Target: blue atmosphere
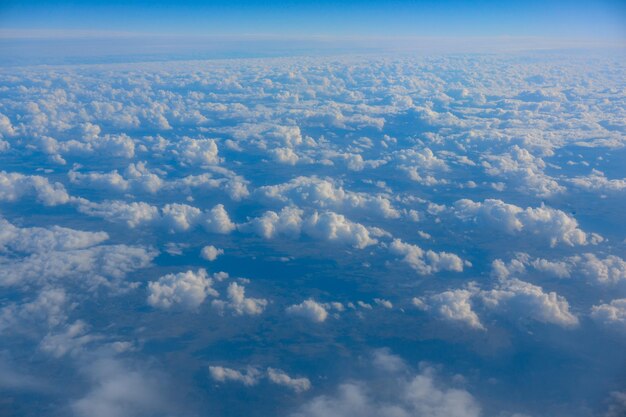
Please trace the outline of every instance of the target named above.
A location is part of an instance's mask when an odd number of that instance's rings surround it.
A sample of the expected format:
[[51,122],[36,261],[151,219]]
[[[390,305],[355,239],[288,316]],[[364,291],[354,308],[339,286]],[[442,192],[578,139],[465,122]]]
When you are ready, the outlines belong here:
[[0,417],[626,417],[626,6],[619,1],[495,1],[283,2],[242,0],[221,2],[127,1],[6,1],[0,4]]
[[2,29],[42,29],[108,31],[157,34],[236,35],[341,36],[517,36],[610,39],[625,39],[626,4],[620,0],[574,1],[555,0],[539,1],[448,0],[440,1],[332,1],[328,0],[314,1],[289,0],[273,2],[262,0],[210,1],[60,1],[4,2],[0,10]]

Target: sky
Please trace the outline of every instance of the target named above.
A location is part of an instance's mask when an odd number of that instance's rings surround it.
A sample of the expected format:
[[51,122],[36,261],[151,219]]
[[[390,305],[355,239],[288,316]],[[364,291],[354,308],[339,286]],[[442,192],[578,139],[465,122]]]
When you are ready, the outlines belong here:
[[495,37],[502,36],[582,39],[623,40],[625,35],[626,5],[619,0],[575,1],[556,0],[504,1],[483,0],[475,1],[446,0],[442,1],[329,1],[325,0],[311,1],[292,0],[284,1],[247,0],[227,1],[198,1],[178,2],[169,0],[151,1],[9,1],[0,5],[0,25],[3,29],[75,31],[79,30],[151,34],[220,35],[273,35],[303,37],[318,36],[397,37],[429,36],[436,37]]

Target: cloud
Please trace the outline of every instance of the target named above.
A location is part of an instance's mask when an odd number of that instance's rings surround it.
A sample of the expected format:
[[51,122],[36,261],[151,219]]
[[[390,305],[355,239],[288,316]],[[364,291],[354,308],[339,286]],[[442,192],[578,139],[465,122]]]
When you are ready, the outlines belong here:
[[191,205],[175,203],[166,204],[160,209],[147,203],[141,202],[107,201],[96,203],[81,198],[76,200],[78,211],[91,216],[100,217],[112,222],[124,222],[131,228],[148,225],[161,225],[173,233],[185,232],[201,225],[205,230],[212,233],[227,234],[235,230],[236,226],[231,220],[226,210],[222,204],[218,204],[209,210],[205,211]]
[[342,215],[332,212],[328,212],[320,213],[316,212],[304,221],[303,230],[309,235],[316,238],[349,245],[359,249],[362,249],[366,247],[377,243],[377,240],[371,237],[369,229],[358,223],[353,223]]
[[247,223],[239,226],[239,229],[243,231],[251,231],[267,239],[269,239],[280,236],[285,236],[293,238],[297,238],[300,234],[302,225],[302,220],[303,210],[296,207],[285,207],[278,213],[271,211],[265,212],[262,216],[254,218]]
[[385,382],[381,385],[365,382],[346,382],[338,386],[333,394],[318,396],[304,404],[290,416],[295,417],[345,417],[358,415],[364,417],[408,417],[412,416],[429,417],[479,417],[481,413],[481,407],[472,395],[464,389],[448,387],[439,382],[435,371],[432,367],[424,367],[420,372],[408,378],[393,374],[384,376]]
[[290,376],[281,369],[271,368],[267,368],[266,372],[263,372],[256,367],[249,366],[242,371],[220,366],[209,366],[209,372],[212,379],[218,382],[236,382],[248,387],[257,385],[262,379],[266,378],[270,383],[287,387],[297,393],[305,392],[311,388],[311,384],[308,378],[295,378]]
[[128,273],[148,266],[157,253],[151,249],[137,246],[119,245],[106,245],[80,249],[57,251],[46,251],[32,254],[26,257],[18,259],[12,259],[0,258],[0,286],[27,285],[33,283],[43,284],[57,282],[64,283],[70,280],[74,283],[91,290],[101,286],[116,290],[120,290],[137,285],[122,280]]
[[223,254],[224,250],[223,249],[219,249],[212,245],[208,245],[208,246],[203,247],[201,253],[202,258],[209,261],[213,261],[217,259],[217,257]]
[[463,272],[464,261],[455,254],[444,252],[435,252],[431,250],[424,251],[418,246],[402,242],[400,239],[394,239],[389,247],[391,253],[395,255],[403,256],[403,261],[409,265],[420,274],[425,275],[429,275],[441,271],[446,271]]
[[569,278],[583,276],[591,283],[605,285],[614,285],[626,280],[626,261],[616,255],[609,255],[604,258],[599,257],[593,253],[588,252],[556,260],[549,260],[541,258],[531,258],[528,254],[522,253],[517,254],[515,258],[506,263],[498,258],[492,264],[492,274],[499,279],[503,279],[513,276],[526,275],[529,268],[559,278]]
[[161,416],[170,415],[170,409],[166,401],[167,393],[161,375],[129,367],[119,360],[111,359],[98,359],[84,370],[90,384],[90,388],[83,397],[72,402],[70,408],[77,417],[118,417]]
[[513,235],[523,233],[544,238],[553,247],[560,243],[570,246],[593,244],[602,241],[602,237],[594,233],[587,233],[579,228],[576,219],[560,210],[542,206],[535,208],[529,207],[525,209],[496,199],[488,199],[483,202],[475,202],[467,199],[457,200],[454,206],[454,212],[457,217],[465,221],[473,221],[479,224],[483,224]]
[[311,388],[311,384],[308,378],[294,378],[288,375],[283,371],[279,369],[269,368],[267,370],[267,378],[273,383],[279,385],[285,386],[291,389],[297,393],[300,393],[308,390]]
[[68,203],[70,198],[64,186],[58,182],[52,183],[45,177],[34,175],[25,175],[18,173],[8,173],[4,171],[0,171],[0,201],[10,202],[14,202],[24,197],[35,197],[37,201],[47,206],[54,206]]
[[175,307],[180,307],[186,309],[194,309],[198,307],[203,303],[207,296],[217,297],[219,294],[212,287],[213,282],[204,269],[200,269],[195,272],[191,270],[174,274],[168,274],[161,277],[156,281],[148,282],[148,296],[147,300],[148,304],[154,307],[165,309],[169,309]]
[[245,372],[238,371],[233,369],[220,366],[209,366],[209,371],[212,378],[218,382],[239,382],[246,386],[252,386],[258,384],[258,383],[262,376],[259,370],[252,367],[248,367]]
[[323,322],[327,319],[328,315],[327,311],[323,305],[311,299],[308,299],[299,304],[294,305],[290,306],[286,309],[287,314],[291,315],[295,317],[303,318],[310,321],[319,323]]
[[540,322],[558,325],[567,328],[577,327],[578,323],[578,319],[569,309],[569,305],[566,299],[553,292],[545,293],[541,287],[516,279],[511,279],[505,281],[494,289],[480,293],[483,302],[488,308],[501,310],[502,309],[506,310],[514,316],[521,317],[528,317]]
[[62,251],[84,249],[97,245],[109,239],[109,235],[105,232],[93,232],[81,231],[58,226],[54,226],[47,228],[38,227],[24,228],[17,227],[0,217],[0,252],[15,252],[28,254],[52,251]]
[[256,191],[266,199],[286,203],[290,203],[300,206],[305,204],[320,209],[331,209],[348,213],[354,211],[374,214],[386,218],[400,218],[400,212],[392,206],[391,201],[384,196],[353,192],[344,189],[341,185],[330,179],[324,179],[313,176],[309,177],[299,176],[285,183],[261,187]]
[[216,142],[212,139],[194,139],[186,137],[179,143],[178,148],[179,158],[181,162],[192,165],[212,165],[217,164],[221,161],[218,155],[218,148]]
[[235,315],[258,315],[262,313],[269,302],[265,299],[249,298],[245,298],[245,288],[237,283],[230,283],[227,289],[227,293],[228,301],[215,300],[211,303],[214,307],[221,311],[228,309],[232,310]]
[[598,322],[602,324],[626,331],[626,298],[618,299],[613,300],[609,303],[592,306],[591,317]]
[[[428,306],[440,317],[446,320],[459,322],[471,328],[481,330],[485,330],[477,314],[473,311],[471,299],[474,295],[472,291],[464,289],[456,289],[458,290],[447,291],[434,295],[430,297]],[[415,301],[414,302],[417,306],[421,305]]]

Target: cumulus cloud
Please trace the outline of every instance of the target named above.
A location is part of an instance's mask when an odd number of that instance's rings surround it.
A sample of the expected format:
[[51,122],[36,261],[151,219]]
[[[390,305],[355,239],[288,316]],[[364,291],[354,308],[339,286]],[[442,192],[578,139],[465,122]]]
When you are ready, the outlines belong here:
[[534,236],[540,236],[549,242],[552,247],[560,243],[570,246],[593,244],[602,241],[602,237],[594,233],[587,233],[580,229],[577,220],[564,212],[559,210],[544,206],[523,208],[495,199],[488,199],[481,203],[466,199],[456,201],[454,205],[454,212],[456,216],[465,221],[473,221],[479,224],[484,224],[509,234],[525,233]]
[[161,277],[156,281],[148,283],[148,296],[147,300],[148,304],[154,307],[165,309],[169,309],[173,307],[181,307],[185,309],[194,309],[198,307],[203,303],[207,296],[217,297],[219,295],[216,290],[212,288],[213,281],[204,269],[200,269],[195,272],[191,270],[174,274],[168,274]]
[[516,279],[511,279],[505,281],[496,288],[488,291],[482,292],[481,297],[483,302],[488,308],[508,311],[509,313],[519,317],[527,317],[545,323],[553,324],[568,328],[575,327],[579,324],[578,319],[569,309],[569,304],[565,298],[553,292],[544,292],[541,287]]
[[447,271],[462,272],[464,265],[469,264],[464,262],[457,255],[445,252],[435,252],[431,250],[424,251],[419,246],[410,244],[403,242],[399,239],[394,239],[389,247],[392,254],[402,256],[404,261],[420,274],[425,275],[429,275],[443,270]]
[[533,258],[524,253],[517,254],[515,258],[507,262],[498,259],[492,262],[492,275],[500,279],[504,279],[513,276],[521,276],[526,274],[530,268],[542,273],[559,278],[585,277],[590,283],[606,285],[613,285],[626,280],[626,261],[616,255],[609,255],[603,258],[593,253],[587,252],[581,254],[554,260],[549,260],[541,258]]
[[224,250],[223,249],[219,249],[212,245],[209,245],[202,248],[201,253],[202,258],[209,261],[213,261],[217,259],[217,257],[223,254]]
[[301,231],[303,210],[291,206],[285,207],[279,212],[269,211],[265,212],[262,216],[254,218],[247,223],[239,226],[240,230],[245,231],[251,231],[265,238],[270,239],[279,236],[285,236],[295,238],[299,236]]
[[218,148],[216,142],[212,139],[193,139],[186,136],[180,143],[178,147],[179,158],[182,162],[193,165],[210,165],[217,164],[221,161],[218,155]]
[[346,190],[339,184],[332,180],[315,177],[308,177],[300,176],[285,183],[269,186],[260,187],[257,192],[265,198],[285,203],[290,203],[300,206],[304,204],[321,209],[329,209],[346,212],[357,211],[375,214],[387,218],[400,218],[400,212],[394,208],[390,200],[385,196],[354,192]]
[[288,307],[286,310],[287,313],[295,317],[298,317],[318,323],[324,322],[328,318],[328,313],[325,307],[321,304],[311,299],[308,299],[299,304],[296,304]]
[[370,231],[364,226],[358,223],[352,222],[342,215],[332,212],[327,212],[321,213],[315,212],[303,222],[303,230],[309,235],[316,238],[350,245],[356,248],[361,249],[377,243],[377,240],[370,236]]
[[18,173],[8,173],[4,171],[0,171],[0,201],[13,202],[25,197],[33,197],[41,203],[47,206],[53,206],[68,203],[70,198],[64,186],[58,182],[50,183],[46,177],[35,175],[26,175]]
[[228,309],[232,311],[236,315],[258,315],[263,312],[268,303],[266,299],[251,298],[245,297],[245,288],[237,283],[230,283],[227,289],[227,295],[228,299],[227,301],[215,300],[211,303],[214,307],[221,311]]
[[608,326],[612,326],[621,330],[626,331],[626,298],[618,299],[613,300],[609,303],[592,306],[591,317],[598,322]]

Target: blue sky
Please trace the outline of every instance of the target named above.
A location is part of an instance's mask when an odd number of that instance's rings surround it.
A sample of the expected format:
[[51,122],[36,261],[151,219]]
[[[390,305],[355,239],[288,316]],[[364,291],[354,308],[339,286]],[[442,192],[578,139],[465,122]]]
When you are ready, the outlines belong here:
[[5,29],[25,29],[84,30],[162,34],[225,35],[338,36],[376,37],[397,36],[493,37],[498,36],[527,36],[559,38],[623,40],[625,35],[626,7],[623,2],[611,0],[587,1],[564,1],[560,0],[505,2],[488,0],[476,1],[400,1],[308,1],[292,0],[271,2],[258,0],[177,2],[169,0],[155,1],[55,1],[3,2],[0,8],[0,25]]

